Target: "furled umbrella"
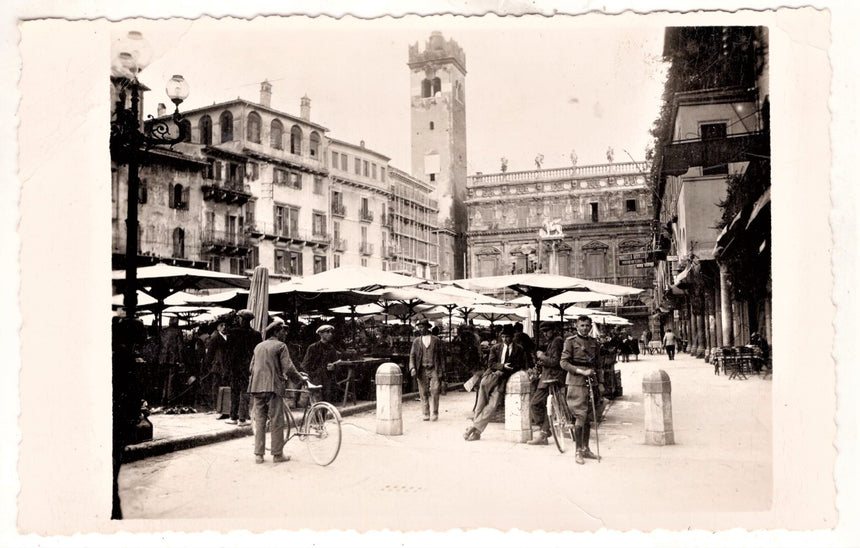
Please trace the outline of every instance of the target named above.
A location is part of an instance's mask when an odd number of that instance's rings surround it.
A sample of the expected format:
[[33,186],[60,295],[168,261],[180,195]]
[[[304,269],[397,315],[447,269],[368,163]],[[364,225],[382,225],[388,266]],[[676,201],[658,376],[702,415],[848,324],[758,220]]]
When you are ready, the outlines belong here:
[[250,326],[261,334],[261,338],[265,338],[264,332],[268,322],[269,294],[268,269],[263,266],[256,266],[251,279],[251,284],[248,297],[248,308],[254,315]]

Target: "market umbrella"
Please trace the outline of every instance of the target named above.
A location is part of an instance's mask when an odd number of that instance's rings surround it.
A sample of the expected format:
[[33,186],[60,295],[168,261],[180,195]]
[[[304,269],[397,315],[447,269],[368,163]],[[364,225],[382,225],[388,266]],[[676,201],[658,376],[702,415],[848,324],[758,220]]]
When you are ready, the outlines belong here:
[[491,305],[477,305],[473,308],[472,312],[476,317],[488,320],[492,325],[498,321],[521,321],[527,318],[521,309],[514,309]]
[[[577,291],[564,292],[544,300],[542,304],[551,306],[559,312],[561,322],[564,322],[565,311],[570,308],[576,303],[593,302],[597,302],[609,300],[617,298],[616,296],[592,291]],[[513,304],[522,305],[530,305],[532,301],[529,297],[523,296],[507,301]]]
[[441,305],[447,310],[449,327],[448,332],[448,338],[451,343],[452,335],[453,310],[457,309],[461,312],[464,321],[468,321],[468,317],[476,305],[499,305],[504,304],[504,301],[491,296],[459,287],[452,284],[446,284],[432,290],[432,292],[444,297],[449,297],[450,301]]
[[[155,265],[137,269],[137,284],[139,291],[155,299],[156,303],[152,308],[158,319],[157,323],[160,327],[160,319],[161,313],[166,306],[165,302],[167,298],[181,291],[190,289],[194,290],[224,288],[247,288],[251,284],[246,277],[237,275],[205,270],[174,266],[160,263]],[[126,287],[125,270],[113,270],[112,275],[112,282],[115,290],[123,293]]]
[[536,345],[539,345],[540,308],[544,301],[556,295],[570,291],[591,291],[615,296],[632,295],[642,293],[641,289],[565,276],[540,273],[531,273],[471,278],[454,280],[454,284],[465,289],[476,290],[485,290],[509,288],[531,299],[532,303],[536,310]]
[[248,308],[254,315],[251,321],[251,327],[261,334],[261,338],[265,337],[264,332],[268,322],[269,296],[268,269],[263,266],[257,266],[254,270],[251,281],[251,285],[248,297]]
[[347,265],[291,281],[300,286],[311,289],[344,290],[351,290],[370,291],[382,288],[415,286],[427,282],[424,279],[401,275],[393,272],[355,265]]

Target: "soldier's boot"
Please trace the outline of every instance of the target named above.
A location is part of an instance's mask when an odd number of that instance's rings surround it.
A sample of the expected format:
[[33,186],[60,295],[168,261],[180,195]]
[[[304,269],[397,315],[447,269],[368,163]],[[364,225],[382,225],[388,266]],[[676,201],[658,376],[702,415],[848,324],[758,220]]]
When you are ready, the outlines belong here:
[[590,449],[589,445],[590,431],[590,423],[586,423],[582,428],[582,448],[581,453],[584,458],[593,459],[598,459],[597,455],[593,453]]
[[582,450],[582,446],[583,430],[581,426],[574,426],[574,434],[576,449],[575,458],[575,462],[580,465],[584,464],[584,460]]

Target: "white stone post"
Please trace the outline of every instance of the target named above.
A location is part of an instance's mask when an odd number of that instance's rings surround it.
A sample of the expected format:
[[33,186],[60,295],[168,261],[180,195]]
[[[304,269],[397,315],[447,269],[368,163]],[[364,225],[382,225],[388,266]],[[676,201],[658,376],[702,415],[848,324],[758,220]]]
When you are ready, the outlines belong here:
[[402,375],[400,367],[396,364],[388,362],[379,366],[375,374],[376,392],[376,433],[384,435],[403,435],[402,412]]
[[651,445],[669,445],[674,444],[674,438],[671,399],[671,383],[668,374],[662,370],[655,370],[647,373],[643,376],[642,386],[645,429],[645,443]]
[[505,403],[505,432],[506,440],[523,443],[532,439],[530,402],[531,394],[531,385],[526,371],[517,371],[511,375],[506,384]]

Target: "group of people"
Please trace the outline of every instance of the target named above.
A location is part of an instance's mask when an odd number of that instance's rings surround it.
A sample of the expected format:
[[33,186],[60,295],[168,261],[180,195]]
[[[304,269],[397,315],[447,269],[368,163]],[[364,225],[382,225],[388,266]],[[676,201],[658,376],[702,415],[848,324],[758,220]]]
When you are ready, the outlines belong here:
[[[580,316],[576,322],[576,333],[565,339],[557,325],[546,323],[540,327],[546,344],[545,349],[535,351],[534,344],[530,337],[512,325],[503,326],[498,342],[490,348],[484,370],[477,375],[477,392],[470,425],[466,429],[462,437],[467,441],[478,441],[502,401],[508,379],[516,371],[538,369],[531,404],[532,419],[539,429],[530,445],[547,445],[551,431],[546,406],[550,383],[563,383],[568,393],[575,422],[574,432],[576,448],[575,461],[579,464],[597,457],[589,448],[590,421],[594,420],[591,398],[599,397],[599,393],[589,393],[592,387],[601,390],[596,378],[599,354],[599,342],[591,336],[592,323],[588,316]],[[442,357],[442,342],[430,332],[430,325],[427,321],[418,323],[419,335],[413,340],[409,362],[409,373],[417,380],[424,421],[438,421],[440,381],[444,373],[444,361]]]

